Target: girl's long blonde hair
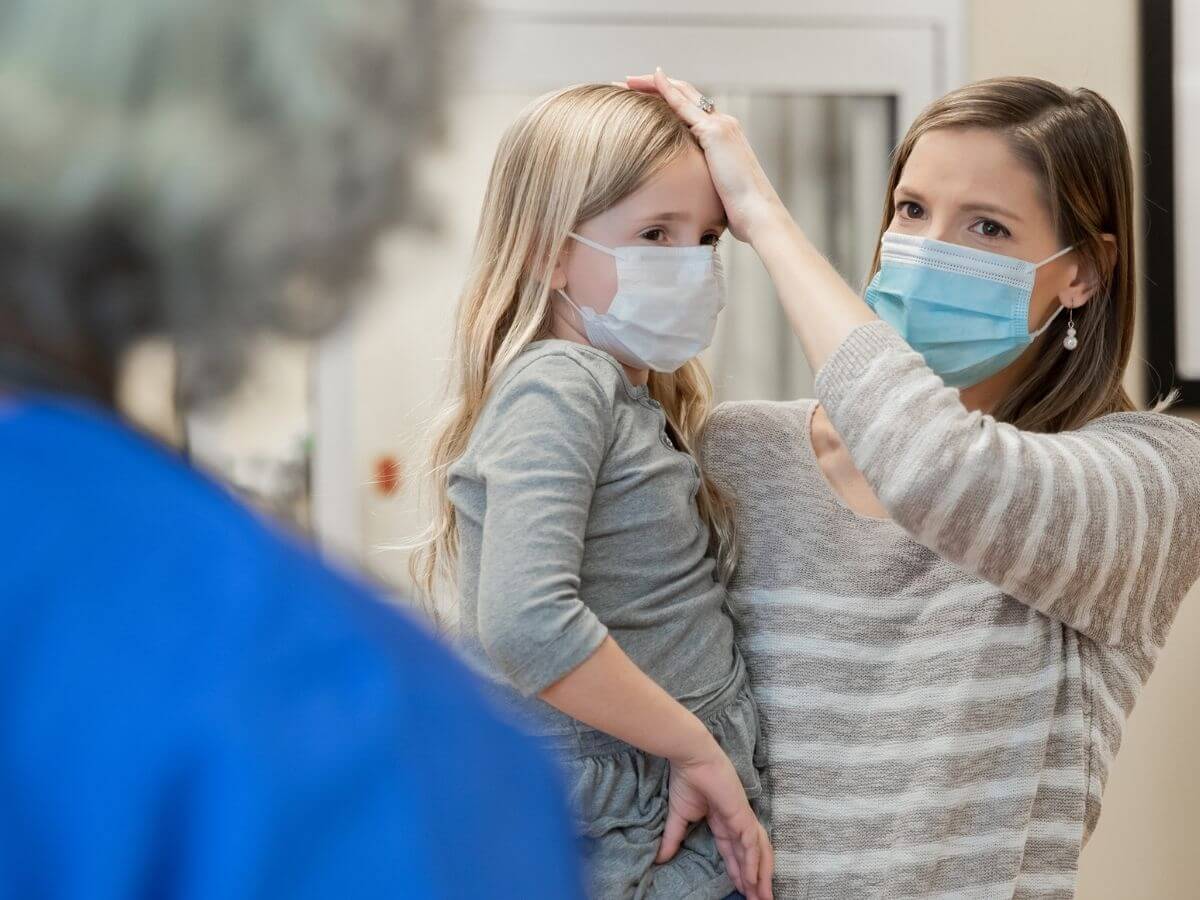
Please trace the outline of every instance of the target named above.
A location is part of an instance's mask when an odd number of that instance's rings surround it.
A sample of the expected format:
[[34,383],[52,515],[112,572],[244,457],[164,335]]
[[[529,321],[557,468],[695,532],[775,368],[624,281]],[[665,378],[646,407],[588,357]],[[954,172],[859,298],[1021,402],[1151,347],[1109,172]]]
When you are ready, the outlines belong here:
[[[569,231],[619,202],[672,161],[697,144],[689,130],[660,97],[605,84],[585,84],[552,92],[533,101],[503,135],[491,170],[470,268],[459,302],[453,344],[450,402],[436,425],[431,457],[433,521],[410,561],[414,581],[428,599],[456,582],[458,542],[456,512],[448,497],[448,470],[462,455],[491,390],[503,373],[532,341],[547,335],[551,316],[550,278]],[[651,373],[649,392],[661,405],[683,449],[694,450],[711,406],[712,386],[699,360],[692,360],[674,374]],[[732,517],[728,501],[705,475],[696,502],[712,536],[712,548],[724,578],[733,567]]]

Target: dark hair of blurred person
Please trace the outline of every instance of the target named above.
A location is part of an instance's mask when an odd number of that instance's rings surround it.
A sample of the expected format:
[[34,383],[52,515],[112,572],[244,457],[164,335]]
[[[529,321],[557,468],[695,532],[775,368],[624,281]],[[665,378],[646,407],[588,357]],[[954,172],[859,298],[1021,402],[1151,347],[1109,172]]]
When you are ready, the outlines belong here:
[[242,509],[228,494],[120,422],[111,411],[121,357],[140,337],[165,334],[180,351],[180,397],[190,405],[219,395],[236,383],[253,337],[266,331],[315,334],[335,321],[381,228],[420,218],[411,163],[437,131],[449,11],[422,0],[8,0],[0,9],[0,541],[0,896],[47,898],[190,897],[574,897],[580,890],[566,808],[548,762],[490,712],[472,677],[416,625]]

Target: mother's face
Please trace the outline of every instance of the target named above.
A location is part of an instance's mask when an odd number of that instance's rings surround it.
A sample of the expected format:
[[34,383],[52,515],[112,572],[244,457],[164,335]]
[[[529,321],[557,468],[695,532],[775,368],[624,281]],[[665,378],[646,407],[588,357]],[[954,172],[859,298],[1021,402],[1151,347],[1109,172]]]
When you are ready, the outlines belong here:
[[[1063,248],[1051,220],[1042,185],[1031,170],[1018,160],[1001,134],[982,128],[945,128],[928,131],[917,140],[905,164],[893,198],[893,215],[888,230],[982,249],[1038,263]],[[1076,308],[1090,297],[1092,280],[1082,276],[1081,257],[1071,252],[1038,270],[1030,305],[1030,329],[1038,329],[1062,305]]]

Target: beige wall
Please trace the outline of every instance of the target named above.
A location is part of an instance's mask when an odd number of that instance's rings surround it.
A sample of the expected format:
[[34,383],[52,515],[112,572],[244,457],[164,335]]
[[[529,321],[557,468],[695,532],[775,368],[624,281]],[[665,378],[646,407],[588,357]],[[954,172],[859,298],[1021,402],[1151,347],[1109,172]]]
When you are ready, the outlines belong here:
[[[1186,599],[1160,662],[1131,720],[1109,784],[1100,825],[1083,854],[1079,891],[1080,900],[1160,900],[1200,897],[1200,823],[1200,781],[1194,761],[1200,748],[1200,706],[1194,692],[1200,681],[1200,592],[1198,588]],[[969,74],[972,79],[1008,74],[1038,75],[1069,86],[1088,86],[1105,96],[1122,116],[1132,141],[1136,173],[1140,150],[1137,4],[1132,0],[974,0],[970,3]],[[1131,379],[1131,387],[1141,394],[1140,370]]]

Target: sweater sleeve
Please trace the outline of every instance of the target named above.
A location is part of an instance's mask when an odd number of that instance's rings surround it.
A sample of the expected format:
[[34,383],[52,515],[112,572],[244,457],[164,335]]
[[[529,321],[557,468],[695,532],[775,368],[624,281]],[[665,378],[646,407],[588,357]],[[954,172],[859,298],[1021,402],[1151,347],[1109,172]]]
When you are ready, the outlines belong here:
[[519,691],[530,696],[541,692],[586,660],[603,642],[608,630],[580,598],[580,570],[590,506],[612,431],[611,408],[600,384],[582,364],[565,354],[550,354],[528,363],[500,386],[475,448],[478,467],[486,489],[478,590],[478,629],[483,648]]
[[966,408],[898,334],[885,323],[875,322],[857,328],[828,360],[816,379],[817,394],[857,465],[893,519],[918,542],[1025,603],[1104,644],[1129,647],[1152,654],[1162,645],[1183,596],[1200,573],[1200,426],[1164,414],[1135,413],[1108,415],[1077,431],[1057,434],[1031,433]]

